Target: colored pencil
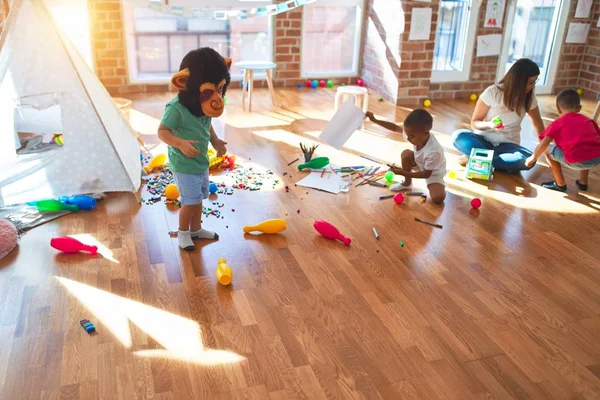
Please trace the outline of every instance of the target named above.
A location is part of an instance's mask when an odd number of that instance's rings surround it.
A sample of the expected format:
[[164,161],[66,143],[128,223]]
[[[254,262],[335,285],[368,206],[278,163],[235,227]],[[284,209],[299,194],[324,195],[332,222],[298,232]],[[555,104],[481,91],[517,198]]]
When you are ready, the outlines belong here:
[[299,161],[299,158],[296,158],[296,159],[292,161],[287,164],[289,166],[298,161]]
[[437,224],[427,221],[417,218],[415,218],[416,221],[432,226],[437,228],[441,229],[444,227],[441,225]]
[[379,238],[380,238],[378,233],[375,227],[372,228],[372,229],[376,239],[379,240]]
[[389,195],[379,196],[379,200],[389,199],[394,197],[395,195],[393,194],[391,195]]

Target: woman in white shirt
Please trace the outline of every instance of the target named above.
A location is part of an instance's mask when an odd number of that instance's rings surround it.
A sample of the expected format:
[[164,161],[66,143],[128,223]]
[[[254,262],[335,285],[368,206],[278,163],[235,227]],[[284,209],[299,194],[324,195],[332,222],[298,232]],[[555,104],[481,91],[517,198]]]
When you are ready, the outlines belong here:
[[[472,148],[478,148],[494,150],[493,165],[497,171],[514,172],[530,169],[534,166],[526,167],[525,160],[533,153],[520,145],[521,122],[528,113],[538,137],[544,130],[544,125],[539,110],[534,88],[540,73],[539,67],[529,59],[524,58],[518,60],[509,70],[499,83],[490,86],[482,93],[477,102],[471,120],[471,126],[474,131],[464,129],[453,132],[453,143],[456,149],[465,155],[458,161],[465,166]],[[492,120],[500,116],[504,127],[497,128]]]

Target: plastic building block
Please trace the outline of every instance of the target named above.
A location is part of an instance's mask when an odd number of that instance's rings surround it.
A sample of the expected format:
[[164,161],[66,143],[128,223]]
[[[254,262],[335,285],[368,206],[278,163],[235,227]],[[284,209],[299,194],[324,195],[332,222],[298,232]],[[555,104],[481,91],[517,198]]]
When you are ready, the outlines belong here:
[[89,335],[90,334],[96,331],[95,326],[89,320],[85,319],[81,320],[80,323]]

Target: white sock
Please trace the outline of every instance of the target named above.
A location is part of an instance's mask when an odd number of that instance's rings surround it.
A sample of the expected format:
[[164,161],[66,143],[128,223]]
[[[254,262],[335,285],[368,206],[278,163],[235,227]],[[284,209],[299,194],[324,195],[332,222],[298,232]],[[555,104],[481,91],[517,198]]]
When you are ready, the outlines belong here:
[[178,233],[178,237],[179,245],[182,249],[187,250],[193,250],[194,248],[195,247],[191,237],[190,231],[183,231],[179,230]]
[[390,188],[391,191],[401,191],[410,188],[412,185],[413,184],[406,186],[402,183],[396,183],[390,186]]
[[196,231],[192,231],[191,234],[192,239],[218,239],[219,237],[217,233],[202,228]]

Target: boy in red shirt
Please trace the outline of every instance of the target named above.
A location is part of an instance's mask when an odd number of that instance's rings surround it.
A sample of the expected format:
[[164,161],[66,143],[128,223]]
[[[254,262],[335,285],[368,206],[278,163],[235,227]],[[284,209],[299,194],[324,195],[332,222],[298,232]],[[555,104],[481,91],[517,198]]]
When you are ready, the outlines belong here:
[[[546,182],[541,185],[545,188],[562,192],[567,192],[567,186],[562,172],[561,165],[571,169],[580,171],[580,179],[576,181],[578,188],[583,191],[588,190],[588,178],[590,169],[600,165],[600,128],[593,120],[579,113],[581,109],[579,94],[573,89],[564,89],[558,95],[556,101],[557,110],[560,117],[550,124],[540,136],[541,141],[536,148],[533,155],[526,160],[527,167],[533,165],[544,151],[555,181]],[[556,143],[549,148],[552,141]]]

